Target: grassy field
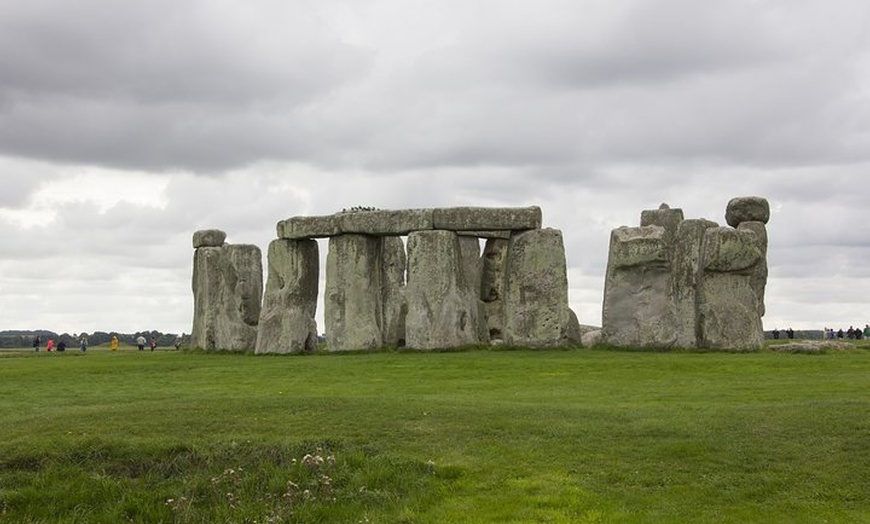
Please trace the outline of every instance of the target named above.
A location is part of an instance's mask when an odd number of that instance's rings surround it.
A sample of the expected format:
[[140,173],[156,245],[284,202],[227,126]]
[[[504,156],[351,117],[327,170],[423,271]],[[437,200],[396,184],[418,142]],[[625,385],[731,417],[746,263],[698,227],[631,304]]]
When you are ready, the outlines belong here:
[[859,348],[816,355],[779,353],[767,350],[752,354],[621,352],[604,350],[408,352],[280,357],[165,351],[139,353],[134,350],[54,353],[0,352],[0,522],[340,522],[357,523],[596,522],[777,523],[870,522],[870,350]]

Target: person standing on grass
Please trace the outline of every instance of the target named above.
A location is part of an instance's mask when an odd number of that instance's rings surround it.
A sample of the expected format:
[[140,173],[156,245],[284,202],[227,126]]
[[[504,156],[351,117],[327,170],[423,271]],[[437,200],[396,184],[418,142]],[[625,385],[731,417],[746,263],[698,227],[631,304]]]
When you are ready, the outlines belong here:
[[119,341],[116,335],[113,335],[110,344],[110,350],[113,351],[117,351],[119,347]]
[[86,333],[82,333],[81,337],[80,338],[80,348],[82,352],[86,352],[87,350],[88,342],[88,338]]
[[863,334],[865,338],[870,338],[870,324],[865,324],[865,327],[863,331]]
[[153,352],[157,345],[156,340],[153,336],[152,338],[151,336],[149,344],[150,346],[150,351],[152,351]]
[[[177,336],[174,343],[176,351],[177,350],[179,350],[182,342],[182,340],[181,336]],[[868,329],[870,329],[870,326],[868,326]]]
[[62,339],[61,339],[58,344],[57,347],[57,352],[65,352],[66,348],[66,342]]
[[140,351],[144,351],[144,347],[146,343],[146,338],[145,340],[144,336],[140,335],[137,339],[137,344],[139,352]]
[[49,338],[48,342],[47,343],[46,350],[47,352],[51,352],[53,350],[54,346],[54,342],[52,338]]
[[37,335],[33,340],[32,344],[35,351],[35,352],[39,352],[41,344],[41,337]]

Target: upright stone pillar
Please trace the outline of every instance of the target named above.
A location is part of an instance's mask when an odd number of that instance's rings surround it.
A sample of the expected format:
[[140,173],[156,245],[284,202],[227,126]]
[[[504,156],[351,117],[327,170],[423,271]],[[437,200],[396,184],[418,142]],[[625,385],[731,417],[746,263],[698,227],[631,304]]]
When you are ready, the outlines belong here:
[[612,230],[604,294],[602,337],[606,343],[618,347],[671,347],[677,342],[676,314],[672,292],[671,269],[671,247],[666,244],[666,228],[656,225],[637,227],[622,227]]
[[478,311],[476,316],[477,322],[478,339],[480,343],[489,343],[489,333],[487,328],[486,313],[485,305],[480,296],[482,273],[482,263],[480,245],[480,240],[477,236],[459,235],[458,239],[460,248],[460,252],[463,266],[463,270],[468,288],[474,296]]
[[319,252],[316,240],[296,240],[276,239],[271,242],[268,252],[268,275],[262,309],[260,316],[256,348],[257,354],[276,353],[300,353],[314,351],[317,345],[317,326],[315,318],[318,292],[319,270]]
[[506,239],[491,238],[486,242],[482,259],[480,297],[484,304],[485,318],[489,341],[494,342],[504,342],[505,316],[505,308],[504,304],[507,263],[507,256],[510,242]]
[[568,297],[567,267],[562,236],[559,230],[546,228],[526,231],[512,235],[509,242],[505,290],[505,344],[518,347],[556,347],[569,345],[573,342],[569,338],[575,335],[579,338],[579,326],[572,326],[572,316],[569,311]]
[[726,208],[726,222],[732,227],[739,229],[748,229],[754,231],[758,237],[759,245],[762,254],[762,258],[753,270],[752,279],[752,285],[758,297],[759,315],[763,316],[765,312],[765,303],[764,298],[768,271],[767,260],[768,238],[766,227],[770,217],[770,207],[768,201],[762,197],[750,196],[746,197],[737,197],[730,200]]
[[478,330],[478,308],[477,291],[469,288],[469,280],[465,274],[460,244],[456,233],[442,230],[412,232],[408,238],[408,279],[406,287],[408,310],[406,322],[407,346],[416,349],[436,349],[457,347],[479,343]]
[[383,244],[381,237],[356,234],[346,234],[330,238],[326,269],[325,321],[329,351],[345,351],[375,349],[383,346],[382,328],[383,324],[382,258],[381,251]]
[[255,245],[228,245],[224,243],[227,234],[215,229],[195,232],[193,243],[195,248],[192,287],[194,298],[194,318],[191,334],[193,347],[211,350],[247,351],[255,348],[263,292],[261,251]]
[[698,348],[700,337],[700,327],[698,315],[698,296],[697,292],[702,278],[702,265],[701,258],[706,229],[718,227],[717,223],[703,219],[689,219],[681,222],[674,239],[673,260],[672,266],[673,294],[675,309],[676,331],[676,339],[675,346],[682,348]]
[[405,277],[407,261],[404,244],[401,238],[397,236],[386,236],[381,239],[383,243],[382,250],[383,316],[383,344],[390,347],[402,347],[406,345],[405,322],[407,311],[407,306],[405,298]]
[[699,294],[699,312],[701,332],[701,347],[742,351],[749,351],[761,348],[764,342],[763,329],[758,309],[758,297],[752,279],[755,268],[762,258],[761,240],[754,231],[723,227],[706,229],[702,261],[704,272]]

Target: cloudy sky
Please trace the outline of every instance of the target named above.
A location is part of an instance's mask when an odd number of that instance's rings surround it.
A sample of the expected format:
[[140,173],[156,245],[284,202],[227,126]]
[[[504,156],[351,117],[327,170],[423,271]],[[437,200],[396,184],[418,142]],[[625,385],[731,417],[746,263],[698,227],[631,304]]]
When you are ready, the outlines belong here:
[[584,324],[600,324],[603,282],[610,230],[621,225],[637,225],[641,211],[666,202],[691,217],[724,221],[724,207],[732,196],[760,195],[772,202],[766,329],[862,325],[870,321],[870,7],[864,0],[474,0],[150,0],[146,2],[31,0],[0,5],[0,329],[46,329],[74,333],[93,330],[190,332],[192,320],[192,232],[205,228],[224,229],[230,242],[268,246],[278,221],[291,216],[329,214],[347,207],[542,206],[545,226],[561,228],[566,242],[571,304]]

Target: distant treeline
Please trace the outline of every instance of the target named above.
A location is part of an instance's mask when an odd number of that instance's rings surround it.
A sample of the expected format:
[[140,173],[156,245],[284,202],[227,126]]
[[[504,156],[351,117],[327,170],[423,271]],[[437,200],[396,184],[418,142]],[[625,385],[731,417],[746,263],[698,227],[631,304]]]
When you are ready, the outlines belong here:
[[[24,331],[9,330],[0,332],[0,348],[18,348],[31,347],[35,337],[39,336],[43,347],[50,338],[54,340],[56,344],[63,340],[69,347],[78,347],[81,334],[57,333],[46,330]],[[158,331],[144,331],[131,334],[99,331],[87,334],[89,346],[96,346],[109,343],[113,335],[118,337],[121,343],[135,344],[137,337],[142,336],[149,340],[154,337],[159,347],[174,346],[176,338],[180,335],[173,333],[162,333]],[[182,341],[185,346],[189,337],[182,334]]]

